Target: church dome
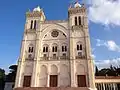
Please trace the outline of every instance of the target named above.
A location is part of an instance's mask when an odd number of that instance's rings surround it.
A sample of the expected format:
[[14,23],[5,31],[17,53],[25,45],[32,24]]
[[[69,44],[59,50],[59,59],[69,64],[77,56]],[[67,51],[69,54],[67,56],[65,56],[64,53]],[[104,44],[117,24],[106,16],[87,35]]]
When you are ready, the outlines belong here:
[[76,2],[74,6],[76,8],[77,8],[82,6],[78,3],[80,2]]
[[37,11],[40,12],[41,10],[39,6],[38,7],[33,9],[33,11]]

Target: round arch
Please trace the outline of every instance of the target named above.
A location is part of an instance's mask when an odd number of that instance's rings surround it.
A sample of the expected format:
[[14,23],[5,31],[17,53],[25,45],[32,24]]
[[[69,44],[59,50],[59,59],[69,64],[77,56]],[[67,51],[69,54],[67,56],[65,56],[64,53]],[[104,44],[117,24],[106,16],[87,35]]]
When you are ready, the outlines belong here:
[[61,25],[57,24],[53,24],[48,26],[42,30],[42,34],[41,38],[43,41],[44,36],[52,30],[56,29],[64,33],[67,37],[68,39],[68,35],[67,32],[68,34],[68,29]]
[[51,69],[50,73],[53,75],[57,75],[58,73],[58,67],[55,65],[51,65]]
[[78,64],[76,67],[76,73],[80,75],[84,75],[85,73],[85,66],[81,64]]
[[39,86],[42,87],[46,87],[47,85],[47,67],[44,65],[43,64],[40,68],[39,83]]
[[61,75],[62,74],[67,74],[68,72],[68,66],[66,64],[62,64],[60,68]]

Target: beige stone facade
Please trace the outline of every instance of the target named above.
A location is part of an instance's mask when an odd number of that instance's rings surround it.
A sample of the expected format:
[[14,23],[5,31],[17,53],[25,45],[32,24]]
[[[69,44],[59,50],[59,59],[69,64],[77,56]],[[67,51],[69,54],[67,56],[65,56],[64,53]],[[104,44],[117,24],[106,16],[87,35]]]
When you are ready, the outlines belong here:
[[[54,83],[54,79],[52,82],[51,79],[52,76],[56,76],[57,80],[56,79],[57,82],[53,85],[57,85],[54,87],[60,87],[58,88],[67,87],[71,90],[74,88],[78,88],[75,90],[95,90],[95,84],[94,69],[93,60],[91,57],[91,50],[89,34],[87,17],[87,13],[86,8],[78,3],[77,3],[73,6],[75,7],[70,7],[68,10],[68,18],[69,19],[65,20],[47,21],[45,16],[43,10],[39,8],[39,7],[30,12],[30,11],[26,13],[26,20],[24,34],[22,42],[21,51],[20,56],[18,62],[18,67],[15,85],[15,89],[24,87],[25,81],[25,76],[27,77],[26,82],[30,82],[30,86],[28,85],[30,87],[40,87],[44,88],[51,87],[52,83]],[[29,76],[29,81],[28,79]],[[85,77],[83,78],[80,77]]]

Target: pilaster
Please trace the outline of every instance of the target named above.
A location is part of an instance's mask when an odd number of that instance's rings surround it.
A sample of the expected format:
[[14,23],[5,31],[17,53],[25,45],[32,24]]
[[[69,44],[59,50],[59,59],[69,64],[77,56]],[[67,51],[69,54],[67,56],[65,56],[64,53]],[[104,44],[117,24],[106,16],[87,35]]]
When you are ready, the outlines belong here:
[[86,54],[87,58],[86,56],[87,62],[86,64],[88,65],[88,75],[89,81],[88,79],[89,85],[89,87],[93,89],[97,88],[95,86],[95,82],[94,69],[94,65],[91,55],[91,50],[90,43],[90,39],[89,35],[88,28],[83,29],[85,30],[85,36],[86,50]]
[[26,43],[27,37],[25,32],[24,35],[21,46],[20,59],[19,57],[18,64],[17,75],[16,76],[15,87],[22,87],[23,85],[23,80],[21,80],[25,77],[23,76],[24,74],[24,70],[25,64],[24,66],[25,62],[25,60],[26,56],[25,58],[26,54],[25,56],[26,52],[25,54],[26,50],[25,52],[26,46],[27,41]]
[[[39,31],[41,26],[40,21],[39,21],[38,25],[40,25],[40,27],[37,28],[36,33],[36,40],[35,53],[34,64],[33,69],[32,78],[31,87],[38,87],[39,84],[36,82],[38,82],[38,78],[37,74],[39,69],[39,58],[40,52],[39,54],[40,50],[40,45],[41,47],[40,38],[40,31]],[[38,32],[37,33],[37,31],[38,31]]]

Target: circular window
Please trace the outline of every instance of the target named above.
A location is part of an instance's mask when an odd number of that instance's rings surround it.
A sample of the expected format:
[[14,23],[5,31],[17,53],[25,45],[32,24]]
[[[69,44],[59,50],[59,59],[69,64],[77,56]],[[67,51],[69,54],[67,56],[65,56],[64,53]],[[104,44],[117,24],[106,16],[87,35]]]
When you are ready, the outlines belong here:
[[59,34],[59,32],[55,30],[53,32],[52,30],[51,36],[53,37],[57,37]]

